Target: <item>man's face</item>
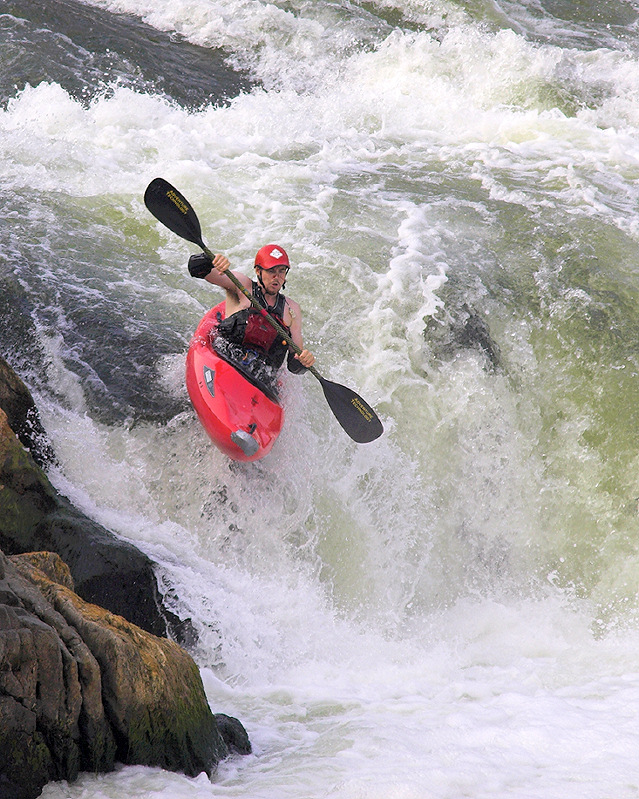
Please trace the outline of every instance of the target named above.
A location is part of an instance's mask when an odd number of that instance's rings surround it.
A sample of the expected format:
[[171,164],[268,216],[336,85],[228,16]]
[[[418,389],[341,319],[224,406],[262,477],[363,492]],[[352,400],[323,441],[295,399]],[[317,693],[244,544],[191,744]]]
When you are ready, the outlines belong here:
[[272,295],[277,294],[284,284],[288,270],[288,267],[284,266],[277,266],[270,269],[260,269],[260,274],[265,292]]

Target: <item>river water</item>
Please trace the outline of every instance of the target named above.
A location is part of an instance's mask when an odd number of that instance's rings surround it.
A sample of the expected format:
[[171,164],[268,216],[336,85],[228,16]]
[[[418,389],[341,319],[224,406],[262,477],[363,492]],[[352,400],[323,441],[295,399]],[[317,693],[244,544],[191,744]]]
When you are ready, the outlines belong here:
[[[372,2],[229,0],[5,0],[0,5],[0,197],[0,329],[4,353],[32,388],[59,459],[50,479],[84,511],[155,558],[165,599],[199,631],[197,658],[211,707],[241,718],[254,744],[252,756],[226,760],[210,781],[136,766],[47,786],[43,799],[287,799],[626,799],[639,796],[639,7],[636,0],[570,3],[559,0],[379,0]],[[145,186],[158,175],[177,185],[197,210],[206,243],[248,273],[255,250],[269,240],[285,246],[294,263],[286,289],[303,307],[305,339],[323,376],[357,390],[378,411],[387,432],[377,441],[360,447],[343,434],[313,377],[284,375],[287,423],[270,456],[254,464],[232,464],[210,444],[188,404],[183,376],[186,348],[201,315],[221,297],[215,288],[189,277],[184,264],[195,249],[156,223],[142,203]]]

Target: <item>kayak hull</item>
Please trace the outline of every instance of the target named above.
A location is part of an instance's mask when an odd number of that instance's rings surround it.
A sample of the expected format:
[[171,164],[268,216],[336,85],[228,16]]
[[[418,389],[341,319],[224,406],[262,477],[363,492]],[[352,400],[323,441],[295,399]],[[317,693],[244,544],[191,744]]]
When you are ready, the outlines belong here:
[[230,363],[215,352],[212,345],[219,322],[224,318],[225,306],[224,301],[210,310],[201,320],[190,343],[186,361],[186,385],[191,402],[202,425],[213,442],[226,456],[237,461],[256,461],[269,453],[281,430],[284,420],[284,410],[273,394],[269,395],[268,388],[255,381],[250,380]]

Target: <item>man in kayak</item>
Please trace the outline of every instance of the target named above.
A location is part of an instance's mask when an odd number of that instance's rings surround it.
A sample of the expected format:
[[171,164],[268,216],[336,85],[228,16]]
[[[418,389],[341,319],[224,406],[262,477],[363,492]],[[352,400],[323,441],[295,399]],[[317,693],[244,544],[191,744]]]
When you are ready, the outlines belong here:
[[[315,356],[302,345],[302,314],[298,304],[279,292],[284,288],[290,264],[285,250],[278,245],[268,244],[259,250],[255,258],[256,281],[240,273],[235,275],[243,285],[289,334],[291,339],[301,350],[299,355],[292,352],[274,328],[238,289],[225,274],[231,264],[223,254],[216,254],[213,260],[202,253],[190,257],[188,267],[190,274],[194,277],[203,279],[226,290],[226,315],[219,325],[216,340],[222,347],[220,354],[233,356],[241,361],[242,365],[254,371],[262,365],[266,367],[266,375],[257,375],[271,382],[287,356],[287,368],[294,373],[301,373],[314,364]],[[224,350],[227,343],[236,351]]]

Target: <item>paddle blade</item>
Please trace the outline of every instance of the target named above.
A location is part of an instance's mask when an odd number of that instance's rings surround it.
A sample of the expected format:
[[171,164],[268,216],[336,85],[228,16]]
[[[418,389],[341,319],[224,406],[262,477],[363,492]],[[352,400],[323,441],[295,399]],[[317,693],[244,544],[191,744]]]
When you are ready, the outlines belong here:
[[383,431],[383,425],[371,407],[360,397],[347,387],[334,383],[323,378],[319,378],[327,401],[337,420],[349,436],[358,443],[368,443],[379,437]]
[[198,217],[189,203],[180,192],[164,179],[160,178],[154,178],[145,190],[144,201],[147,208],[154,216],[168,228],[179,236],[197,245],[204,250],[205,246],[201,237],[201,228]]

